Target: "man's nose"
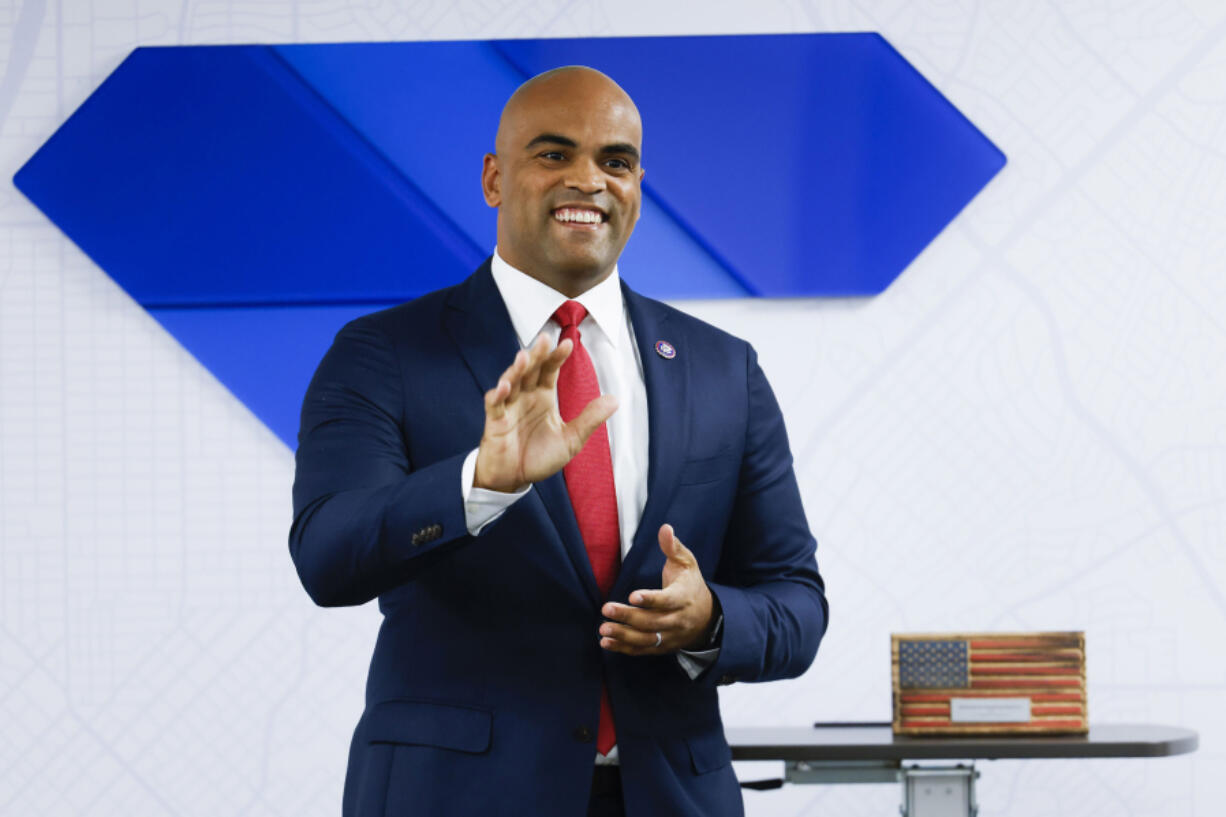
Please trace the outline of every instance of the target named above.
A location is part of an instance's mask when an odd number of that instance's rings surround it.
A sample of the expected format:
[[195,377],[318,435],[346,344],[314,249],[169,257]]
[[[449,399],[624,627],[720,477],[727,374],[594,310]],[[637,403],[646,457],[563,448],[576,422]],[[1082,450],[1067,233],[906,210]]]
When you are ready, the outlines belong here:
[[601,168],[595,160],[591,159],[577,160],[571,164],[565,180],[566,186],[586,194],[591,194],[603,191],[605,187],[605,178]]

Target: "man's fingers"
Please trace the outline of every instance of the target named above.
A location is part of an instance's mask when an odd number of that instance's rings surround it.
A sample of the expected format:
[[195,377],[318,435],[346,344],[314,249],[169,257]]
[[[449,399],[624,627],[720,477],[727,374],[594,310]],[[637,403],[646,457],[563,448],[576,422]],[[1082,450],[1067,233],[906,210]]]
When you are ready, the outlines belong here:
[[[487,409],[491,407],[491,399],[500,400],[505,404],[512,404],[524,388],[535,388],[539,379],[540,365],[551,356],[548,339],[541,335],[529,348],[518,351],[511,364],[500,376],[499,383],[492,392],[497,391],[499,396],[493,398],[487,393]],[[508,383],[508,388],[502,389],[503,382]]]
[[601,646],[606,649],[631,655],[656,654],[673,651],[694,643],[709,624],[711,610],[710,593],[702,579],[696,558],[677,538],[671,525],[665,524],[659,530],[659,543],[666,560],[662,575],[662,589],[637,589],[630,593],[628,605],[609,601],[600,610],[607,620],[600,625]]
[[527,353],[521,349],[516,355],[512,363],[500,378],[500,382],[506,381],[510,387],[503,403],[513,403],[520,390],[520,383],[527,360]]
[[611,416],[618,406],[617,398],[610,394],[604,394],[592,400],[577,417],[566,424],[565,428],[570,440],[571,457],[578,453],[594,431]]
[[636,590],[630,595],[629,600],[635,607],[663,612],[683,609],[686,603],[686,598],[684,593],[670,585],[659,590]]
[[573,350],[573,343],[568,339],[564,339],[555,347],[542,364],[538,383],[540,387],[550,389],[555,388],[559,372],[562,365],[569,356]]
[[666,523],[661,526],[658,533],[658,540],[660,548],[666,558],[674,560],[686,565],[697,564],[692,552],[676,537],[673,527]]
[[674,629],[680,627],[681,623],[673,608],[663,609],[642,609],[630,606],[610,602],[605,604],[601,613],[610,621],[601,625],[603,629],[609,622],[626,626],[638,631],[649,632]]
[[600,637],[600,644],[602,648],[634,655],[657,654],[671,651],[673,647],[666,632],[661,631],[658,639],[656,631],[646,632],[607,623],[601,626]]
[[625,643],[613,638],[601,637],[599,641],[599,646],[607,651],[620,653],[630,656],[642,656],[665,651],[651,649]]
[[496,421],[501,420],[505,414],[505,400],[510,391],[510,383],[501,379],[495,387],[485,393],[484,399],[487,418]]
[[527,359],[523,375],[521,379],[521,389],[528,390],[536,388],[540,377],[541,365],[548,357],[551,351],[548,339],[544,335],[540,335],[527,349]]

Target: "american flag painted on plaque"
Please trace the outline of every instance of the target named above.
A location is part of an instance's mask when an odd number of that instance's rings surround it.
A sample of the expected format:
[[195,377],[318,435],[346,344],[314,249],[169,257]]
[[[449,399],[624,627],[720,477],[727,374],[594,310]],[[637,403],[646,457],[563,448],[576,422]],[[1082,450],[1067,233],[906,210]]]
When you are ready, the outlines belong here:
[[892,635],[892,653],[894,704],[894,731],[899,734],[1006,734],[1085,733],[1088,729],[1085,687],[1084,632],[1057,633],[1007,633]]

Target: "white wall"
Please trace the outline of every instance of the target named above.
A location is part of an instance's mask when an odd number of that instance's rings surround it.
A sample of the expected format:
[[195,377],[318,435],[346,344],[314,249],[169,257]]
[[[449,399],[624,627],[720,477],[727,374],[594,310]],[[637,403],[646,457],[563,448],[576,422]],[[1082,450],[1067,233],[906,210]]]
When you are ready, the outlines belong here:
[[[1222,802],[1218,770],[1226,760],[1226,366],[1226,6],[1213,0],[825,2],[428,2],[0,1],[0,328],[0,812],[15,814],[337,814],[348,736],[359,712],[376,611],[314,609],[297,584],[286,548],[292,457],[278,440],[11,187],[7,179],[137,44],[879,30],[1009,156],[1009,165],[886,293],[872,300],[691,302],[682,307],[754,341],[782,402],[832,604],[832,626],[814,668],[798,681],[727,688],[723,707],[730,726],[889,717],[888,632],[928,629],[1086,629],[1092,721],[1176,723],[1201,730],[1200,752],[1171,760],[985,763],[979,795],[984,815],[1218,815]],[[751,815],[894,814],[895,788],[841,786],[746,794]],[[743,778],[775,774],[775,765],[742,764]]]

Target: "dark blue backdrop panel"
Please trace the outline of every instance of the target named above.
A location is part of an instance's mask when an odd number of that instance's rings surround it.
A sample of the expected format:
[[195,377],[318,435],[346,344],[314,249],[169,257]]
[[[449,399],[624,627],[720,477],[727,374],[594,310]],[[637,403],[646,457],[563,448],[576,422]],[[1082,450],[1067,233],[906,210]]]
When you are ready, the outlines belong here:
[[[502,104],[527,76],[506,59],[494,43],[483,42],[341,44],[325,46],[277,46],[276,51],[326,102],[478,245],[491,249],[495,242],[495,213],[484,203],[480,188],[481,157],[494,149],[493,141]],[[754,292],[709,253],[703,242],[658,205],[648,184],[641,218],[619,266],[621,275],[636,289],[660,298],[739,297]]]
[[1004,156],[877,35],[853,34],[277,46],[138,48],[17,173],[16,186],[292,447],[299,404],[311,371],[346,318],[460,280],[493,248],[495,220],[480,196],[481,155],[491,149],[500,106],[519,81],[542,69],[570,63],[592,64],[611,74],[636,98],[645,119],[644,213],[621,263],[623,277],[645,294],[668,298],[874,294],[884,289],[1004,164]]
[[495,212],[484,203],[481,192],[482,156],[491,151],[502,105],[524,78],[488,44],[477,42],[428,42],[277,46],[274,50],[333,110],[444,212],[478,247],[493,248],[495,236]]
[[141,48],[133,53],[31,159],[14,180],[27,196],[138,301],[145,305],[265,302],[395,301],[458,280],[487,254],[386,162],[267,47]]
[[500,41],[498,46],[527,76],[561,64],[585,63],[611,74],[637,102],[645,121],[645,165],[652,188],[731,267],[760,295],[871,295],[882,291],[1004,165],[1005,157],[878,34],[759,35],[755,36]]

